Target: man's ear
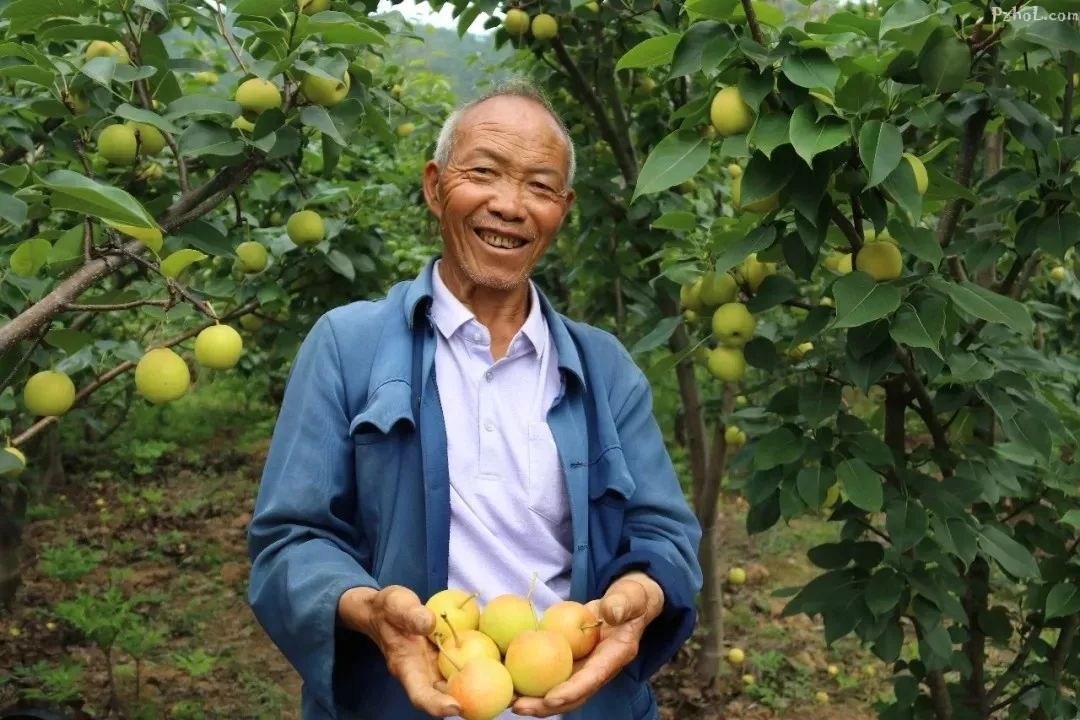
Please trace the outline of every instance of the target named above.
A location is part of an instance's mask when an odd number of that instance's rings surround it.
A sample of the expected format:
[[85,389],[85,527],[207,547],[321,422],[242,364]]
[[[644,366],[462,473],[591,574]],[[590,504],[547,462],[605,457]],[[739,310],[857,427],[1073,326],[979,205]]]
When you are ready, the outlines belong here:
[[434,160],[426,162],[423,173],[423,190],[426,203],[430,210],[437,218],[441,216],[440,188],[439,183],[440,169]]

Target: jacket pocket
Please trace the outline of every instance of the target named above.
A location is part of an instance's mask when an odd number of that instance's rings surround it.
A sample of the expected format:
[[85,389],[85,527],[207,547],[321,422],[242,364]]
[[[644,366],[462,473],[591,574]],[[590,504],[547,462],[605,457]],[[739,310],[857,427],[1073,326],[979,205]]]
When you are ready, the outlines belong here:
[[618,553],[622,538],[625,512],[634,494],[636,486],[620,448],[610,448],[590,467],[589,486],[589,528],[590,544],[596,557],[613,558]]

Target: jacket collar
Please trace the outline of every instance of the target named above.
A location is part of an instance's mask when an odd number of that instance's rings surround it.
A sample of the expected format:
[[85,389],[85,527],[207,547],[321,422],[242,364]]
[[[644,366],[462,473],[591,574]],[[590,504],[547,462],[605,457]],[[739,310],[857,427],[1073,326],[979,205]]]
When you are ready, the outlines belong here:
[[[558,356],[560,369],[572,373],[576,378],[583,390],[587,389],[580,356],[572,336],[563,317],[555,311],[543,292],[537,286],[536,291],[544,317],[547,322]],[[404,306],[405,319],[410,330],[415,330],[418,313],[422,313],[421,317],[427,317],[433,297],[433,284],[432,275],[435,262],[442,256],[437,255],[428,262],[414,281],[410,283],[405,293]]]

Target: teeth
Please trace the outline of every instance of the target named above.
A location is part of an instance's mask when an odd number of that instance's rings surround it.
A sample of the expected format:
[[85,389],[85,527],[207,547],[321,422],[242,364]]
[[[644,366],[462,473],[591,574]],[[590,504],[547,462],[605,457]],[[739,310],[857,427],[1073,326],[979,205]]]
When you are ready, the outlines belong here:
[[487,231],[482,231],[477,233],[480,238],[486,243],[493,246],[506,249],[515,249],[524,245],[524,241],[517,238],[511,238]]

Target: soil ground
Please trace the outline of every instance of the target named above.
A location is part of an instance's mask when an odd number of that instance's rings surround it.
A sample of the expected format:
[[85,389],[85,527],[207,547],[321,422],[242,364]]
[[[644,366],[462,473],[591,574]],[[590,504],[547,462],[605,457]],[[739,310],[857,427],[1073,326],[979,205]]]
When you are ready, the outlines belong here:
[[[266,425],[239,439],[221,431],[192,448],[136,439],[137,457],[130,473],[111,466],[107,457],[65,458],[66,482],[34,500],[24,535],[23,579],[13,609],[0,616],[0,710],[17,702],[62,703],[72,716],[84,719],[297,718],[299,679],[256,623],[245,601],[248,570],[244,538],[266,448]],[[747,538],[740,499],[726,496],[723,506],[721,567],[742,565],[751,579],[725,595],[725,643],[745,649],[747,661],[741,668],[726,667],[711,687],[697,678],[697,636],[654,679],[664,720],[870,720],[872,702],[890,691],[884,667],[851,643],[825,648],[820,627],[807,617],[782,618],[783,600],[772,593],[816,574],[805,557],[806,549],[830,536],[831,529],[815,520]],[[828,692],[827,704],[814,698],[817,692]],[[753,675],[753,685],[744,685],[743,675]]]

